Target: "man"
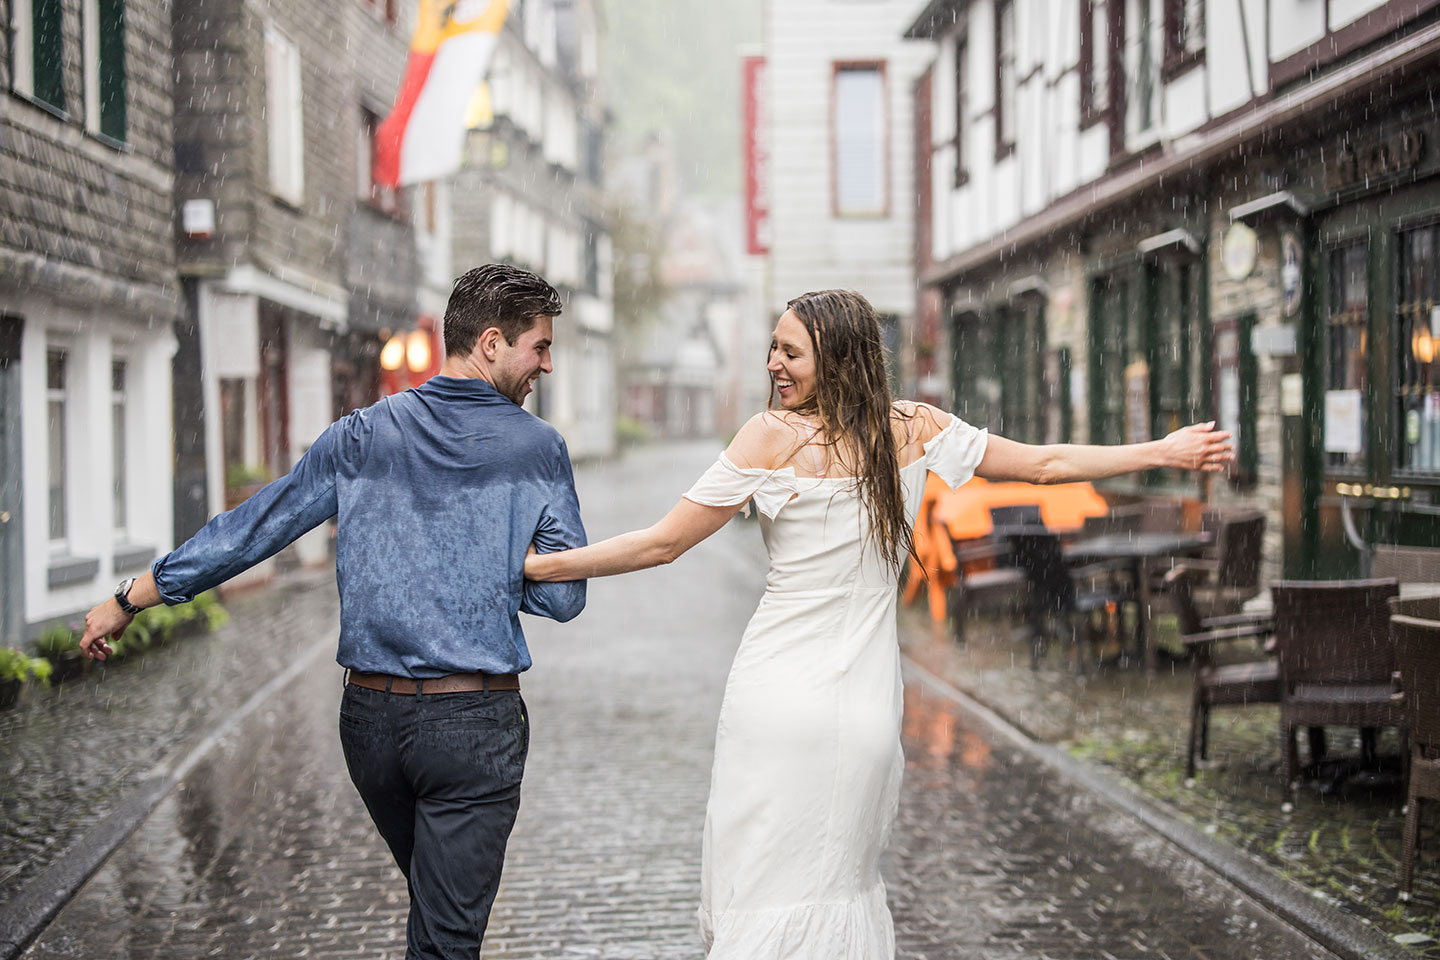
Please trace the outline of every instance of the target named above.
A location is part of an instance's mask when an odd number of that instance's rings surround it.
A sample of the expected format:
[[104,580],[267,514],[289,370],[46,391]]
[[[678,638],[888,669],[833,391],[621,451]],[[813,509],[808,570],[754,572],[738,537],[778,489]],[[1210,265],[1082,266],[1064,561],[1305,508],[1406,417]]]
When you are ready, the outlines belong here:
[[316,525],[338,514],[336,574],[342,603],[338,661],[347,671],[340,717],[340,739],[353,781],[410,886],[407,959],[477,957],[516,814],[529,741],[527,717],[517,677],[532,664],[517,614],[522,611],[565,622],[585,606],[585,582],[541,584],[523,580],[523,561],[531,542],[544,553],[585,544],[568,452],[557,431],[519,406],[541,374],[551,372],[549,349],[562,302],[547,281],[514,266],[490,265],[469,271],[455,283],[444,320],[446,359],[439,377],[338,420],[318,438],[289,474],[210,522],[191,539],[88,613],[82,650],[101,661],[141,608],[183,602],[271,555]]

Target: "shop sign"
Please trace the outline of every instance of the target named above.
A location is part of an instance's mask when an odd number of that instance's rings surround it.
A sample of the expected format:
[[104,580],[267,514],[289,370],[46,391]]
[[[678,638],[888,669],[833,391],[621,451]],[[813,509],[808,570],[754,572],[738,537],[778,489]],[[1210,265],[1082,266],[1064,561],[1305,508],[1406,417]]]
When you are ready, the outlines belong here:
[[1340,147],[1334,161],[1327,164],[1325,174],[1326,189],[1335,192],[1359,184],[1367,184],[1413,170],[1420,165],[1424,152],[1424,133],[1412,130],[1364,143],[1347,143]]
[[1302,272],[1300,242],[1294,232],[1286,231],[1281,236],[1281,261],[1280,274],[1283,317],[1294,317],[1300,308],[1302,285]]
[[1325,395],[1325,415],[1324,448],[1326,452],[1352,454],[1361,452],[1363,445],[1363,410],[1362,391],[1353,389],[1327,391]]
[[1247,278],[1253,271],[1257,260],[1258,244],[1256,232],[1245,223],[1237,221],[1228,228],[1222,241],[1222,259],[1226,275],[1229,279],[1237,281]]

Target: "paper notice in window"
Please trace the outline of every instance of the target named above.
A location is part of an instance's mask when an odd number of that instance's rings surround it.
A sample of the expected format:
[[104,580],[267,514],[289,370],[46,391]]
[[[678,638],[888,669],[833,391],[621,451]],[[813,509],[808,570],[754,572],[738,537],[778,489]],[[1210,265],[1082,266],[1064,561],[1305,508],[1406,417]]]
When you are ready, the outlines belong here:
[[1325,422],[1324,445],[1326,452],[1352,454],[1361,452],[1363,437],[1362,391],[1356,390],[1330,390],[1325,393]]

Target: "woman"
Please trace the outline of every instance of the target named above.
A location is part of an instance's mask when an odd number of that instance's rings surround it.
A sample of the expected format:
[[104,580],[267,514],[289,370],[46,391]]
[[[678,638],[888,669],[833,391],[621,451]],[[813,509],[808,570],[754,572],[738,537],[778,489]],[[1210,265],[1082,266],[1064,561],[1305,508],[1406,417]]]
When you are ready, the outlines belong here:
[[989,435],[929,405],[890,401],[878,317],[862,295],[827,290],[793,299],[775,327],[768,366],[780,406],[750,419],[718,460],[658,524],[577,550],[527,557],[525,572],[529,579],[553,581],[613,575],[670,562],[725,524],[748,500],[756,502],[770,559],[766,590],[737,651],[721,708],[703,846],[701,924],[711,960],[871,960],[894,957],[894,936],[878,865],[896,809],[903,761],[900,740],[902,689],[895,620],[896,586],[928,469],[955,488],[973,476],[1047,483],[1095,479],[1159,466],[1219,470],[1229,458],[1228,436],[1207,424],[1182,429],[1159,441],[1125,446],[1029,446]]

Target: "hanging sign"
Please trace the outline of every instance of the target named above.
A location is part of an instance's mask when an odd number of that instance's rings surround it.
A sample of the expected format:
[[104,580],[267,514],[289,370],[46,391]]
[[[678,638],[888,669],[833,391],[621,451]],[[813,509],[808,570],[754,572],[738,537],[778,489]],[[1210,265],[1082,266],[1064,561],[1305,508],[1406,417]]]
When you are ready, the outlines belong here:
[[1256,262],[1258,250],[1258,241],[1255,231],[1244,222],[1235,222],[1227,229],[1222,244],[1222,259],[1227,278],[1238,281],[1247,278],[1253,272]]
[[1293,232],[1285,231],[1281,238],[1281,262],[1280,273],[1282,300],[1282,312],[1285,317],[1293,317],[1299,310],[1301,299],[1303,273],[1301,263],[1301,252],[1299,239]]

